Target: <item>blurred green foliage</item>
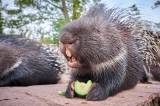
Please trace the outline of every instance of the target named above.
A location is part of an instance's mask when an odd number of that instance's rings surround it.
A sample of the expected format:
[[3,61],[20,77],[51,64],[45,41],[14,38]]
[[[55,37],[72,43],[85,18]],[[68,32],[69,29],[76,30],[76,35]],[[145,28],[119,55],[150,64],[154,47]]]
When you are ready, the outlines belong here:
[[7,14],[14,15],[18,14],[18,13],[22,12],[21,9],[16,9],[18,10],[14,9],[16,10],[10,9],[12,10],[6,10]]
[[22,8],[23,7],[31,6],[34,6],[35,4],[34,0],[17,0],[14,2]]
[[60,18],[55,21],[53,23],[54,26],[53,27],[54,29],[57,33],[54,34],[58,34],[58,32],[62,29],[64,25],[68,23],[68,20],[64,20],[63,18]]
[[[56,43],[58,38],[59,33],[63,26],[69,22],[80,17],[86,9],[88,5],[95,4],[101,1],[102,0],[13,0],[16,8],[9,8],[6,6],[2,6],[2,1],[6,1],[4,0],[0,0],[0,33],[3,33],[4,29],[8,29],[12,30],[10,32],[7,30],[7,33],[14,34],[14,31],[19,31],[18,34],[20,35],[24,35],[25,37],[29,37],[34,34],[34,36],[41,36],[38,38],[42,38],[44,40],[40,40],[43,42],[48,43],[46,42],[52,43]],[[133,16],[134,14],[138,19],[141,14],[136,4],[135,4],[130,7]],[[45,27],[52,27],[53,30],[50,30],[50,32],[45,32],[45,28],[40,26],[42,25],[49,22],[48,26]],[[2,12],[8,15],[7,17],[2,17]],[[36,28],[33,26],[36,25]],[[38,30],[36,29],[39,28]]]
[[[1,33],[3,32],[3,28],[7,28],[11,30],[9,33],[9,31],[6,33],[14,34],[14,31],[19,31],[18,33],[19,35],[23,35],[26,37],[30,37],[31,34],[37,36],[41,35],[40,36],[40,41],[44,42],[45,43],[57,43],[59,33],[62,27],[69,22],[80,17],[84,10],[87,5],[87,3],[92,3],[90,2],[96,3],[100,1],[100,0],[54,0],[14,0],[14,4],[16,8],[8,8],[7,6],[3,6],[3,9],[1,9],[4,13],[8,15],[8,16],[3,19],[0,13],[0,29]],[[52,32],[45,32],[44,29],[39,26],[48,22],[50,22],[50,25],[52,26],[47,26],[53,28]],[[35,29],[32,26],[28,27],[26,26],[28,25],[33,25],[31,24],[35,24],[37,25]],[[27,9],[31,9],[29,10],[26,12]],[[38,26],[40,28],[37,30]],[[0,0],[0,4],[1,2],[1,0]]]
[[2,10],[2,4],[1,0],[0,1],[0,33],[4,32],[3,31],[3,23],[2,12],[1,14]]
[[72,9],[73,7],[73,13],[72,18],[73,20],[79,18],[81,15],[82,10],[83,12],[83,3],[80,2],[80,0],[73,0],[73,4]]
[[53,36],[51,37],[45,37],[40,39],[40,42],[46,44],[58,44],[59,42],[58,37],[57,36]]

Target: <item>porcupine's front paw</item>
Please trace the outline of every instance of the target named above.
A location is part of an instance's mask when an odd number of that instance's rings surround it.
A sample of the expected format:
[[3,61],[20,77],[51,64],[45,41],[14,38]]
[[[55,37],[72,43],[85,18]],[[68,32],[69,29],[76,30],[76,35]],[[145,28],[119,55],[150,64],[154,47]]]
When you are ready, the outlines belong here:
[[74,81],[70,81],[67,88],[65,93],[65,97],[69,98],[73,98],[74,96],[74,86],[73,88],[74,83],[73,85]]
[[86,97],[86,99],[90,101],[103,100],[107,98],[109,96],[105,94],[107,93],[106,92],[104,88],[102,88],[102,86],[100,84],[96,83],[94,83],[92,87],[88,93]]

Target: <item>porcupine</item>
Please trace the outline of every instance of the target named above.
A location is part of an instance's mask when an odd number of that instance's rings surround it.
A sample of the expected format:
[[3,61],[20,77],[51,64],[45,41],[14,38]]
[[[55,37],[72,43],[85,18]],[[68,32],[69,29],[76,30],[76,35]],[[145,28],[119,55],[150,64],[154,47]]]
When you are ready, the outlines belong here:
[[139,81],[143,81],[147,79],[146,73],[144,69],[144,63],[143,59],[140,55],[132,32],[134,30],[130,24],[129,20],[125,21],[127,16],[123,15],[123,11],[115,9],[107,9],[102,3],[91,8],[87,13],[87,14],[65,25],[61,32],[60,37],[60,45],[61,51],[64,55],[68,61],[68,65],[72,68],[71,79],[66,90],[65,96],[69,98],[75,97],[72,88],[72,82],[78,80],[84,82],[88,82],[86,81],[91,80],[94,82],[92,87],[88,93],[86,97],[87,100],[102,100],[123,90],[129,89],[134,87]]
[[54,51],[56,48],[47,46],[37,42],[30,39],[25,38],[16,36],[9,35],[5,35],[1,34],[0,37],[0,86],[24,86],[42,84],[53,84],[57,83],[60,79],[60,75],[64,72],[61,69],[61,65],[58,59],[56,52]]

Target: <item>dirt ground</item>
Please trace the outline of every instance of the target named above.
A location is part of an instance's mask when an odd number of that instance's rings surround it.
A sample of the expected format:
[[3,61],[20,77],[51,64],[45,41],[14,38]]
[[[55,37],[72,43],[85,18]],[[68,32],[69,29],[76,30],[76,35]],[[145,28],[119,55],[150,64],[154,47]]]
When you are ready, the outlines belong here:
[[130,90],[124,91],[114,96],[110,97],[103,101],[87,101],[84,99],[77,98],[69,99],[58,95],[58,91],[64,91],[66,87],[66,85],[65,84],[45,85],[41,85],[25,87],[1,87],[0,90],[0,106],[154,106],[156,101],[156,104],[159,103],[158,105],[155,105],[156,106],[160,106],[160,87],[160,82],[152,82],[152,84],[139,84],[134,88]]

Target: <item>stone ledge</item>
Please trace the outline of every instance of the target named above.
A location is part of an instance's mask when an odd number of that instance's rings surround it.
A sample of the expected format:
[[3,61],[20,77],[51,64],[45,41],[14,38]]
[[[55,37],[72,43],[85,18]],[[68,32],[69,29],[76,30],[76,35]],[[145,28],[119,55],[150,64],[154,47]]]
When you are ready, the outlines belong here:
[[103,101],[87,101],[84,99],[77,98],[69,99],[66,98],[62,96],[59,96],[57,92],[60,90],[64,91],[66,87],[66,85],[65,84],[47,85],[43,85],[24,87],[1,87],[0,90],[0,106],[78,106],[76,105],[81,106],[160,106],[160,82],[152,82],[152,84],[138,84],[135,88],[130,90],[124,91],[118,94]]

